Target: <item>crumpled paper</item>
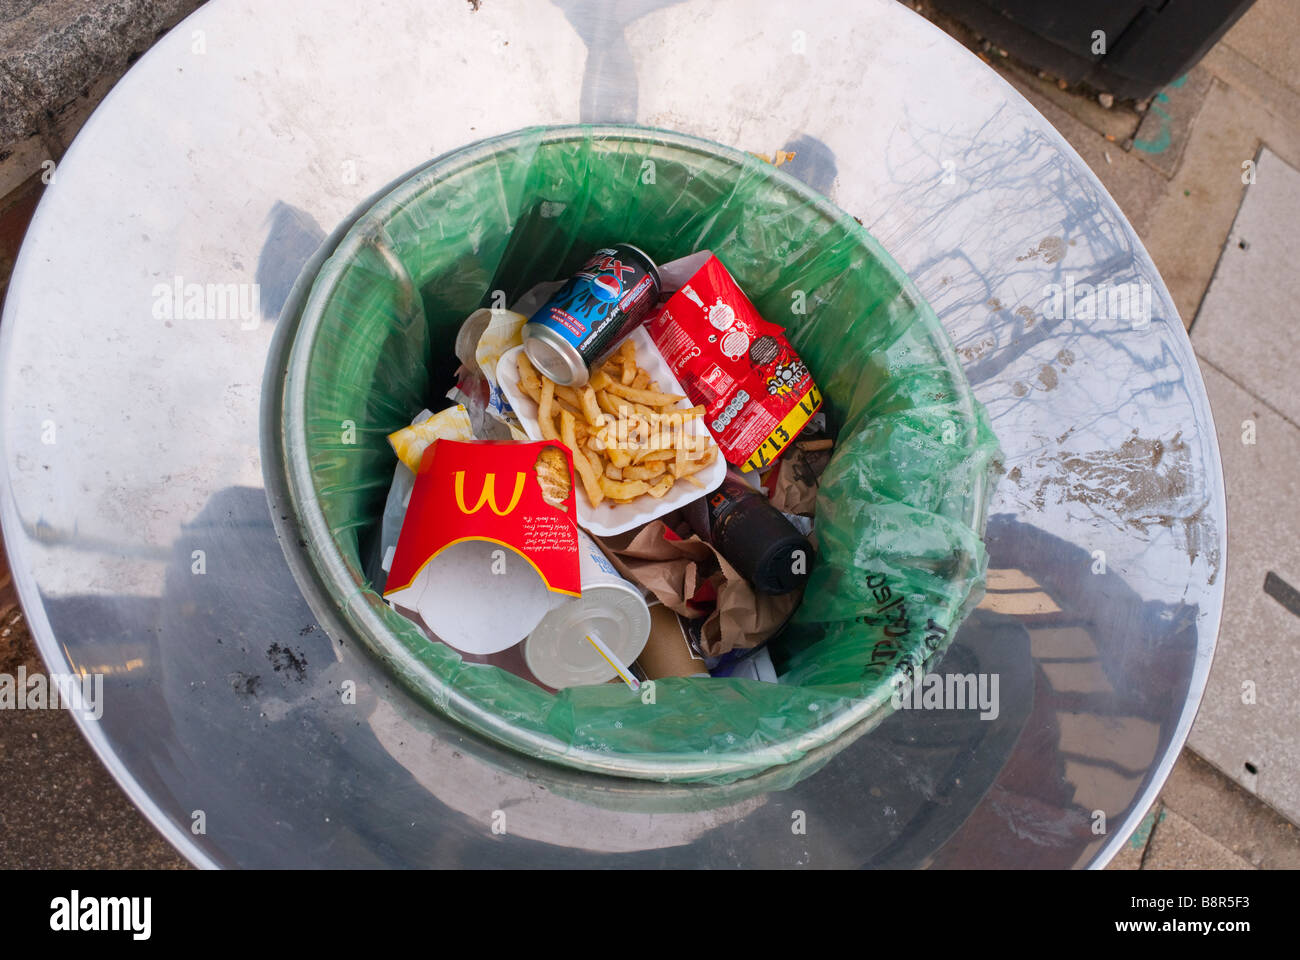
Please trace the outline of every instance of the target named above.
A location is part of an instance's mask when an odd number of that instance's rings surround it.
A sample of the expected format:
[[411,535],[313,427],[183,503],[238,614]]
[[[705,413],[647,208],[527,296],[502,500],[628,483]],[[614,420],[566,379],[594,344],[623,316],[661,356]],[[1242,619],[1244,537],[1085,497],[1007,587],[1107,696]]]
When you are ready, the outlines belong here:
[[607,555],[621,574],[650,592],[668,608],[690,619],[705,619],[699,631],[700,653],[715,658],[737,648],[752,648],[764,642],[783,626],[800,602],[801,590],[782,596],[760,595],[712,546],[693,534],[684,538],[662,520],[655,520],[635,531],[600,539]]
[[776,476],[770,491],[770,500],[773,506],[784,513],[812,517],[815,513],[815,504],[820,476],[827,466],[832,452],[832,442],[828,439],[814,439],[798,440],[787,450],[778,462]]

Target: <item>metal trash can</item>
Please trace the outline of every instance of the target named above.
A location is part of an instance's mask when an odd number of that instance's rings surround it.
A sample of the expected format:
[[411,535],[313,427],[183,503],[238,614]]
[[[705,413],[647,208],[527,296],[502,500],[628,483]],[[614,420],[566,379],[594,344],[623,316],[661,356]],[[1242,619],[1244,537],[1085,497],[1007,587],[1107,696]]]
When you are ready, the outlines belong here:
[[[727,782],[794,761],[889,708],[894,678],[914,674],[945,650],[960,620],[981,595],[985,558],[982,537],[997,444],[941,324],[904,273],[857,222],[801,183],[753,156],[688,136],[641,128],[576,126],[525,130],[454,151],[415,172],[362,215],[315,277],[292,338],[279,404],[279,457],[311,569],[296,571],[322,622],[343,623],[428,703],[467,726],[524,753],[586,770],[659,780]],[[663,261],[708,247],[719,254],[765,316],[781,323],[818,380],[841,438],[820,488],[817,519],[820,556],[802,606],[772,647],[782,682],[679,678],[660,680],[652,707],[622,686],[573,687],[553,695],[496,667],[469,663],[389,608],[364,576],[363,545],[380,518],[394,460],[384,437],[441,394],[456,365],[450,348],[461,320],[500,290],[508,303],[536,282],[564,275],[590,248],[617,238],[634,238]]]

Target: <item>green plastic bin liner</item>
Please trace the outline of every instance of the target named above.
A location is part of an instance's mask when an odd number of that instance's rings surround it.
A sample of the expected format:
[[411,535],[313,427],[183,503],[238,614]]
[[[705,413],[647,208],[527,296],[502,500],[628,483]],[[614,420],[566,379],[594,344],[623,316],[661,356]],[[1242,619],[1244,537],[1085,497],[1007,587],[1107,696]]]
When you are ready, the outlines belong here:
[[[533,128],[466,147],[429,163],[385,195],[354,224],[315,278],[294,337],[284,384],[281,439],[291,496],[317,576],[343,622],[412,689],[458,722],[527,754],[602,773],[672,781],[730,782],[791,761],[889,710],[895,680],[933,664],[982,592],[986,560],[982,536],[997,442],[937,318],[898,266],[860,224],[803,184],[752,155],[685,135],[636,127]],[[820,486],[815,523],[819,552],[801,607],[771,648],[781,681],[775,684],[739,679],[672,678],[656,681],[653,702],[620,684],[572,688],[553,695],[496,667],[469,663],[386,606],[365,577],[363,558],[379,521],[396,460],[385,439],[423,407],[441,409],[454,376],[453,340],[461,322],[477,307],[507,305],[537,282],[566,277],[597,247],[619,241],[633,242],[661,263],[707,248],[716,252],[766,319],[782,324],[821,387],[838,443]]]

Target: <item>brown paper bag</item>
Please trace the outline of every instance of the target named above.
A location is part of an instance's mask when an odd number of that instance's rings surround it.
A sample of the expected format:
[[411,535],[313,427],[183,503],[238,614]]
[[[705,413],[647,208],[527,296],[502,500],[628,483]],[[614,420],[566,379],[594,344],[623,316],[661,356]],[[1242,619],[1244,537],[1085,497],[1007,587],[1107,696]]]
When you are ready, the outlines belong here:
[[831,455],[830,440],[815,440],[797,441],[784,453],[777,466],[777,474],[770,499],[773,506],[785,513],[813,517],[819,478],[828,463]]
[[[618,572],[650,592],[668,608],[688,618],[705,618],[700,633],[701,652],[707,656],[719,656],[735,648],[754,648],[769,638],[785,623],[799,603],[801,592],[776,597],[760,594],[710,545],[694,534],[682,539],[663,520],[655,520],[636,531],[600,540]],[[712,611],[694,606],[690,602],[707,582],[717,595]]]

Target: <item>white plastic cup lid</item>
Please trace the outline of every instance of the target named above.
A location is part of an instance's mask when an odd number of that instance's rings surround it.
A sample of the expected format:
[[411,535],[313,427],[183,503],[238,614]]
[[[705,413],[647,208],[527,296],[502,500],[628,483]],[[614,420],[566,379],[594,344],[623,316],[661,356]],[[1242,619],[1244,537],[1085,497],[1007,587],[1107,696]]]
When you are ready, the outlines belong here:
[[527,638],[523,650],[528,669],[544,684],[559,689],[571,686],[603,683],[616,677],[615,671],[586,636],[594,631],[623,664],[629,665],[642,653],[649,634],[650,620],[647,604],[634,587],[618,585],[596,585],[584,588],[582,597],[565,603],[548,613]]

